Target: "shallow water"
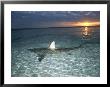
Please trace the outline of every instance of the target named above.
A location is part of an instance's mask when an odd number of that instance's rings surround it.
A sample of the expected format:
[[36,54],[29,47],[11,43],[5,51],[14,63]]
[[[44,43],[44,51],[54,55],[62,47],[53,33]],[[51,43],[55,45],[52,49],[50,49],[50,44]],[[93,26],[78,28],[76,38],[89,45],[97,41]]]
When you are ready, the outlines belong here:
[[[100,75],[100,29],[98,28],[91,28],[91,30],[90,35],[86,36],[82,35],[83,29],[82,31],[83,28],[44,28],[40,29],[19,29],[17,30],[13,29],[12,32],[12,49],[11,76],[16,77],[29,77],[27,76],[34,77],[89,77],[87,76],[94,77],[99,77]],[[54,41],[56,42],[56,48],[60,49],[64,49],[60,51],[58,50],[57,50],[54,52],[50,50],[47,49],[49,45],[50,42]],[[69,49],[70,50],[65,50],[65,48]],[[40,62],[39,59],[42,58],[42,59]],[[42,49],[43,50],[38,50],[38,49]]]

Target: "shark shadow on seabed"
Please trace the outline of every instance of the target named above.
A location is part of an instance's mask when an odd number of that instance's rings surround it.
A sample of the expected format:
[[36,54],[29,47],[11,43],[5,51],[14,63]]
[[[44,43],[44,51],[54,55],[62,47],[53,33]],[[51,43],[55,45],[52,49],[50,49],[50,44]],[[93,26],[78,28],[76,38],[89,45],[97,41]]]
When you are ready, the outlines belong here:
[[39,63],[40,62],[44,59],[47,54],[55,54],[61,52],[67,52],[68,55],[72,55],[69,53],[68,52],[68,51],[78,49],[83,47],[83,45],[79,45],[79,46],[72,48],[58,48],[54,50],[52,50],[48,48],[38,48],[26,49],[29,50],[31,52],[33,52],[37,54],[38,56],[37,55],[38,58]]

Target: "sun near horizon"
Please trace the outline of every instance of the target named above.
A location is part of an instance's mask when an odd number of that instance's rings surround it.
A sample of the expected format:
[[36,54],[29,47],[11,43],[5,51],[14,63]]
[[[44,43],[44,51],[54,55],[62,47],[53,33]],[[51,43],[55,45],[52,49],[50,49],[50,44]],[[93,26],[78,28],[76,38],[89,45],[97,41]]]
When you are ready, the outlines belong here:
[[83,26],[87,27],[92,26],[100,26],[100,22],[90,22],[87,21],[83,22],[76,22],[75,24],[75,22],[71,25],[74,26]]
[[91,26],[95,27],[96,26],[100,26],[100,22],[98,21],[80,21],[82,22],[78,21],[80,22],[65,22],[59,23],[63,26],[74,27],[83,27],[81,26],[87,27]]

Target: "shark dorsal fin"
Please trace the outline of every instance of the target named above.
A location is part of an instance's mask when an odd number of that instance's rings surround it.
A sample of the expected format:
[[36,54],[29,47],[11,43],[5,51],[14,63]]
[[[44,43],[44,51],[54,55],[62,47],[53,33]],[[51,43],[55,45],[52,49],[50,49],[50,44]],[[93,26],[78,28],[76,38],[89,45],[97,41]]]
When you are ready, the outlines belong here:
[[55,48],[55,41],[52,41],[49,47],[49,49],[50,49],[54,50]]

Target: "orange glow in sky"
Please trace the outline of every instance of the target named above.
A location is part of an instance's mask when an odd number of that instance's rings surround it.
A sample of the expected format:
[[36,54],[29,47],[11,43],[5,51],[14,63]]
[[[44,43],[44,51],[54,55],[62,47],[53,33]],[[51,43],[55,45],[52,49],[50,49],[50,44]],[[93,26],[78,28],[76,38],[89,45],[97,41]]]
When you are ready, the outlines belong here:
[[72,24],[74,25],[72,26],[96,26],[100,25],[100,22],[77,22]]
[[64,26],[99,26],[100,24],[101,23],[97,21],[95,22],[66,22],[60,23]]

